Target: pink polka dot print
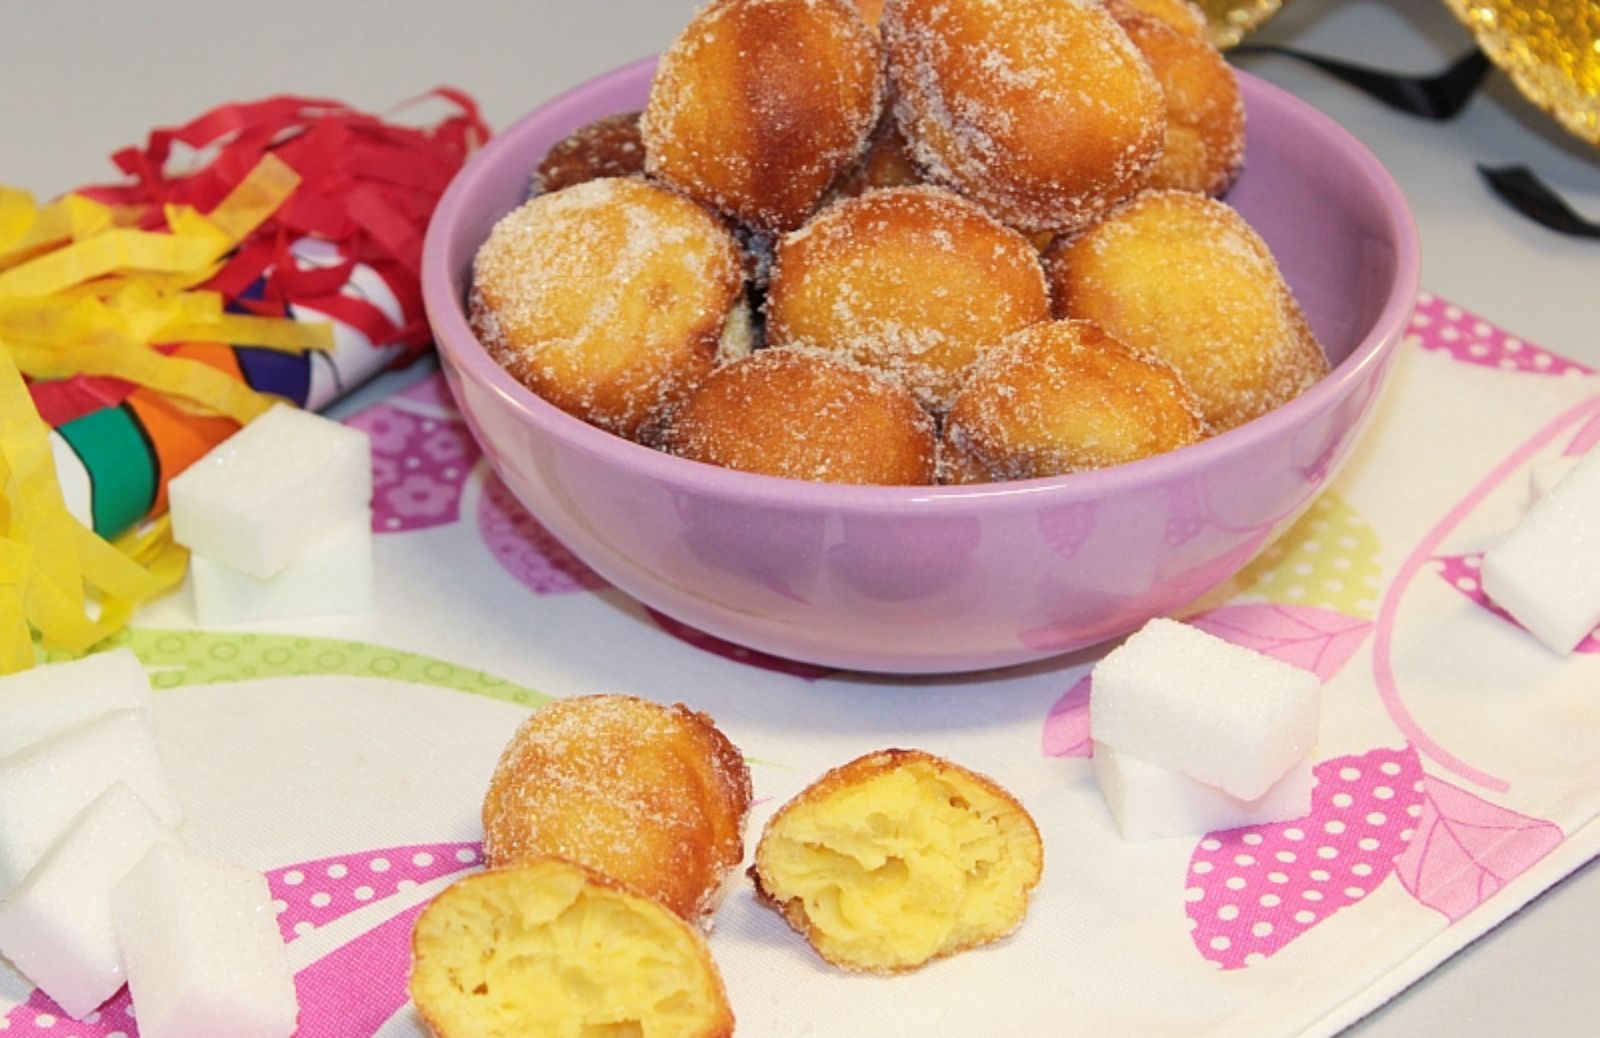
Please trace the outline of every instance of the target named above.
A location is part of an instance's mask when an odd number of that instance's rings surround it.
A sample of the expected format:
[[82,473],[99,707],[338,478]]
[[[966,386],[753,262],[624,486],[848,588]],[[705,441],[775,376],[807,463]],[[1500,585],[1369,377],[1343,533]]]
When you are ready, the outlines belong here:
[[278,912],[279,931],[286,942],[294,939],[379,899],[439,877],[479,866],[482,862],[481,846],[475,843],[449,843],[390,848],[316,860],[274,870],[265,874]]
[[453,523],[459,518],[462,489],[480,453],[465,424],[451,419],[425,416],[385,404],[371,407],[350,418],[346,423],[367,433],[372,443],[373,481],[373,530],[378,533],[399,533]]
[[[1483,608],[1509,623],[1520,626],[1507,612],[1493,602],[1482,589],[1480,573],[1482,553],[1470,553],[1459,555],[1436,556],[1431,561],[1438,575],[1455,589]],[[1573,651],[1581,653],[1600,653],[1600,635],[1592,631]]]
[[575,556],[526,511],[497,476],[490,474],[486,481],[477,516],[478,527],[485,544],[505,571],[537,595],[560,594],[606,587],[606,581]]
[[1562,376],[1592,374],[1592,369],[1521,340],[1458,306],[1422,291],[1418,296],[1408,337],[1421,348],[1445,353],[1460,362],[1510,371]]
[[65,1015],[53,1001],[36,988],[26,1001],[16,1006],[0,1020],[0,1033],[7,1038],[138,1038],[139,1031],[134,1021],[132,1005],[128,990],[124,987],[106,1003],[81,1021],[75,1021]]
[[1332,759],[1316,765],[1312,812],[1304,819],[1212,833],[1202,839],[1191,856],[1184,898],[1193,942],[1202,956],[1226,970],[1239,969],[1266,959],[1328,917],[1365,897],[1394,871],[1396,858],[1414,836],[1423,807],[1423,772],[1416,751],[1406,747]]

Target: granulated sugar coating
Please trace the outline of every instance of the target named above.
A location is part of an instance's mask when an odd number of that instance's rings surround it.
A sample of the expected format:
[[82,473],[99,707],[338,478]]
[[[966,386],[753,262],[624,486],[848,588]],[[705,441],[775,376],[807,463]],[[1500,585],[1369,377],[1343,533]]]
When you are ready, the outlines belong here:
[[583,696],[554,702],[531,715],[504,750],[483,803],[484,853],[489,867],[513,865],[549,854],[577,862],[660,902],[690,922],[708,921],[730,873],[743,859],[743,833],[752,795],[749,773],[740,753],[706,716],[679,705],[668,707],[630,696]]
[[803,345],[829,350],[871,367],[901,382],[921,403],[938,413],[946,409],[975,358],[1016,330],[1049,319],[1049,292],[1037,252],[1023,236],[997,222],[978,206],[946,190],[929,186],[881,189],[833,205],[779,243],[767,302],[768,338],[773,345]]
[[469,312],[475,331],[493,357],[514,377],[560,409],[611,432],[634,439],[669,406],[690,392],[711,369],[729,316],[743,289],[742,261],[735,240],[716,218],[693,202],[659,186],[634,179],[609,178],[590,181],[533,199],[500,220],[477,255]]
[[1071,242],[1052,247],[1045,258],[1059,315],[1096,322],[1115,339],[1167,361],[1183,377],[1215,431],[1222,432],[1278,407],[1320,380],[1328,372],[1328,362],[1265,244],[1236,211],[1222,202],[1187,192],[1152,191],[1141,196]]
[[[550,149],[534,179],[548,190],[498,224],[479,254],[468,306],[473,327],[493,357],[536,395],[600,428],[683,458],[789,479],[887,485],[990,482],[1096,469],[1170,450],[1267,413],[1326,375],[1328,363],[1264,244],[1234,211],[1204,196],[1224,192],[1243,165],[1244,109],[1232,71],[1208,40],[1204,16],[1183,0],[709,0],[661,58],[644,111],[608,116],[578,127]],[[985,369],[952,423],[956,395],[1003,341],[1058,317],[1092,322],[1120,346],[1106,353],[1008,351]]]
[[955,402],[946,421],[945,434],[951,472],[979,481],[1034,478],[1107,467],[1169,451],[1199,441],[1207,431],[1193,395],[1169,365],[1126,348],[1089,323],[1058,321],[1026,328],[980,359]]
[[1028,231],[1071,231],[1085,226],[1142,187],[1161,151],[1164,122],[1162,92],[1144,59],[1097,0],[908,0],[886,6],[881,26],[891,81],[897,93],[895,116],[914,157],[932,179],[968,196],[1006,223]]
[[1127,0],[1107,0],[1107,8],[1152,68],[1165,98],[1166,129],[1163,153],[1151,172],[1149,186],[1192,191],[1220,196],[1233,182],[1243,165],[1245,140],[1245,108],[1232,69],[1208,39],[1194,37],[1155,16],[1144,13]]
[[635,175],[643,172],[645,154],[639,128],[639,111],[609,115],[585,124],[553,145],[537,168],[530,189],[531,194],[551,192],[593,179]]
[[861,155],[881,110],[884,82],[876,37],[848,0],[716,0],[700,11],[662,57],[641,123],[649,173],[739,220],[768,230],[785,231],[804,223],[835,178]]
[[768,348],[715,372],[688,401],[671,415],[662,439],[665,449],[682,457],[739,470],[794,479],[857,484],[929,484],[935,479],[936,443],[933,422],[905,389],[866,368],[826,351],[806,348]]

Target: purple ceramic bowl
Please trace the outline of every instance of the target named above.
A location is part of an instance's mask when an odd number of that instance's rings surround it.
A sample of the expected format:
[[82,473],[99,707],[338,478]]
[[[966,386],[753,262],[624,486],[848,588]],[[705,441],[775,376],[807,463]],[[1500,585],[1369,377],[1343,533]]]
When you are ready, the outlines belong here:
[[462,170],[441,200],[426,237],[422,283],[444,370],[468,423],[499,475],[533,516],[602,576],[647,605],[694,628],[767,653],[839,668],[902,673],[958,672],[1014,664],[1090,646],[1176,609],[1233,575],[1306,508],[1349,454],[1387,378],[1418,287],[1418,244],[1407,202],[1379,162],[1352,136],[1309,105],[1247,74],[1239,76],[1248,114],[1247,169],[1228,197],[1270,244],[1335,367],[1323,382],[1274,412],[1195,446],[1116,468],[1061,477],[967,487],[856,487],[794,481],[730,471],[662,454],[601,432],[544,402],[500,369],[469,330],[463,307],[473,255],[497,219],[522,201],[530,173],[552,143],[593,117],[643,107],[654,67],[653,58],[619,69],[547,103],[498,136]]

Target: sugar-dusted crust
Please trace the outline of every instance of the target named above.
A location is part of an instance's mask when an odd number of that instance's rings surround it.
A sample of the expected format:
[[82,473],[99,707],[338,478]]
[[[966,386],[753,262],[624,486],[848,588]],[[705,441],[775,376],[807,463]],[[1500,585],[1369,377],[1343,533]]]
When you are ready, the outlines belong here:
[[768,340],[776,345],[806,345],[829,350],[872,367],[903,383],[925,406],[938,413],[946,409],[976,357],[1014,331],[1049,318],[1051,300],[1038,253],[1022,235],[998,222],[979,206],[947,190],[930,186],[882,188],[832,205],[778,244],[767,302]]
[[1107,0],[1106,7],[1145,59],[1162,88],[1167,117],[1163,154],[1151,171],[1148,187],[1180,189],[1221,196],[1244,167],[1246,110],[1232,68],[1206,36],[1184,29],[1180,14],[1169,19],[1142,10],[1129,0]]
[[700,11],[663,55],[641,122],[649,173],[742,222],[770,231],[786,231],[802,224],[837,177],[861,155],[880,114],[885,81],[876,36],[848,0],[715,0]]
[[1027,231],[1080,229],[1141,188],[1161,151],[1164,125],[1161,89],[1141,55],[1097,0],[900,0],[886,5],[880,26],[895,100],[895,117],[915,160],[932,181],[949,186],[978,202],[1003,222]]
[[636,111],[607,115],[585,124],[555,143],[540,162],[530,186],[533,193],[552,192],[594,179],[642,175],[645,151],[639,128],[640,113]]
[[1045,258],[1059,315],[1094,322],[1119,341],[1168,362],[1192,390],[1212,428],[1220,433],[1275,409],[1320,380],[1329,370],[1327,359],[1266,244],[1237,211],[1222,202],[1189,191],[1146,191],[1073,240],[1053,243]]
[[682,407],[671,415],[661,439],[667,452],[710,464],[780,477],[839,483],[890,485],[930,484],[934,481],[937,451],[933,421],[901,385],[838,354],[813,348],[766,348],[714,372]]
[[978,481],[1038,478],[1103,468],[1159,454],[1200,441],[1209,431],[1196,399],[1173,368],[1156,357],[1127,347],[1086,321],[1043,322],[1017,332],[981,358],[957,396],[944,425],[947,476],[957,482],[978,474]]
[[833,769],[787,803],[767,823],[750,871],[760,898],[776,910],[829,961],[847,970],[887,973],[903,972],[1006,936],[1022,923],[1030,893],[1042,876],[1043,850],[1037,826],[1019,802],[993,780],[921,750],[885,749]]
[[492,868],[552,855],[575,861],[656,900],[692,923],[707,924],[728,876],[743,860],[745,827],[752,795],[749,773],[741,754],[706,715],[629,696],[603,695],[559,700],[533,713],[506,746],[488,788],[482,809],[485,857]]
[[712,370],[730,311],[743,299],[743,260],[734,237],[718,219],[696,203],[664,187],[633,178],[615,177],[591,180],[535,197],[500,220],[476,255],[469,314],[473,329],[493,358],[523,384],[562,410],[618,435],[636,439],[672,404],[686,396]]
[[734,1019],[720,974],[700,933],[665,907],[596,872],[557,858],[535,858],[517,866],[474,874],[452,884],[424,909],[413,928],[410,997],[437,1038],[481,1038],[494,1033],[576,1038],[593,1033],[640,1033],[657,1038],[727,1038],[734,1033]]

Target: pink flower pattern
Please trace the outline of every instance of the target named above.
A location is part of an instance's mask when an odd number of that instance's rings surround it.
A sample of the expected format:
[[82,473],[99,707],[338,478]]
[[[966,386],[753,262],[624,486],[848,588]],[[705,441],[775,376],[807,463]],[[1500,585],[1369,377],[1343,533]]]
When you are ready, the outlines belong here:
[[349,418],[347,424],[365,431],[372,440],[373,466],[373,528],[375,533],[399,533],[457,522],[464,485],[480,452],[464,423],[452,418],[423,416],[393,405],[379,404]]
[[536,595],[554,595],[608,587],[607,582],[574,555],[541,524],[526,512],[502,481],[492,473],[487,477],[477,516],[478,529],[485,544],[503,569]]

